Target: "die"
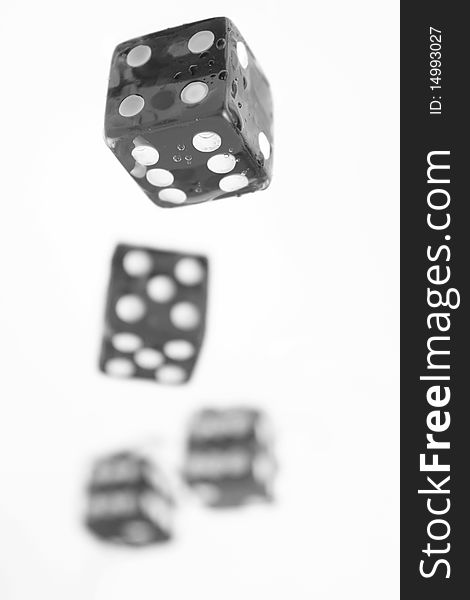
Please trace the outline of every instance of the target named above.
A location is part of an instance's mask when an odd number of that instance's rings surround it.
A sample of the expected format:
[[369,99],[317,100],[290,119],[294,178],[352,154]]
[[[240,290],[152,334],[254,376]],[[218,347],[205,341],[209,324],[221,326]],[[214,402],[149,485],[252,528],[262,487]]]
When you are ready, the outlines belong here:
[[229,19],[220,16],[147,35],[119,44],[112,57],[105,117],[105,138],[107,145],[152,201],[163,208],[203,202],[264,189],[269,185],[272,172],[272,103],[269,84],[253,54],[236,27]]
[[130,546],[144,546],[169,540],[172,536],[173,499],[167,482],[160,470],[147,458],[133,452],[121,452],[97,460],[93,468],[91,478],[87,490],[87,503],[85,523],[88,530],[103,541]]
[[269,501],[273,499],[273,487],[277,466],[274,456],[272,429],[270,422],[265,414],[255,409],[238,407],[227,409],[204,409],[195,414],[190,424],[187,439],[183,475],[186,482],[200,497],[205,504],[212,507],[235,507],[254,501]]
[[113,254],[105,315],[105,325],[99,362],[100,371],[112,376],[145,378],[164,384],[182,384],[190,379],[203,341],[206,317],[208,277],[208,261],[202,256],[157,250],[146,247],[119,244]]

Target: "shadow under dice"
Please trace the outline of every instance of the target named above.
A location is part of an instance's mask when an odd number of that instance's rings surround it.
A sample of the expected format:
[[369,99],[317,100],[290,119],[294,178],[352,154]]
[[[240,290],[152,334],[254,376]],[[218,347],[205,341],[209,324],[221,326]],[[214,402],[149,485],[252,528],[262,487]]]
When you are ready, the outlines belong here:
[[180,384],[190,380],[203,340],[206,316],[208,269],[207,259],[201,256],[182,254],[120,244],[113,255],[105,315],[105,328],[99,364],[102,371],[110,376],[147,378],[164,384]]
[[90,482],[87,489],[86,526],[96,537],[109,542],[132,546],[143,546],[169,540],[172,534],[173,501],[166,481],[150,460],[129,452],[122,452],[97,461],[94,466]]
[[264,189],[269,185],[272,169],[272,104],[269,85],[255,58],[235,26],[227,18],[213,18],[140,37],[117,45],[112,59],[105,119],[105,135],[108,146],[153,202],[164,207],[193,204]]
[[208,409],[197,412],[190,424],[187,441],[185,462],[183,471],[185,480],[207,505],[214,507],[234,507],[258,500],[271,501],[274,480],[277,468],[273,450],[273,443],[270,423],[266,415],[254,409],[242,408],[222,409],[224,410]]

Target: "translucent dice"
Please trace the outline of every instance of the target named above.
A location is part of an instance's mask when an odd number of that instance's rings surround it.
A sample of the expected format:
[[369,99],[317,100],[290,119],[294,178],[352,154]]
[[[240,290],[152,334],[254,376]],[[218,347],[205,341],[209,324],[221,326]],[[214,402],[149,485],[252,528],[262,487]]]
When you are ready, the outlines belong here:
[[100,358],[100,369],[110,376],[147,378],[164,384],[181,384],[189,380],[195,365],[204,336],[207,298],[208,268],[207,260],[203,256],[157,250],[146,247],[121,244],[117,246],[113,256],[105,315],[105,325]]
[[169,540],[172,534],[172,522],[173,502],[168,484],[159,470],[150,460],[133,452],[122,452],[96,460],[87,490],[87,500],[85,521],[87,527],[96,537],[108,542],[131,546],[144,546]]
[[273,439],[270,422],[265,414],[257,410],[244,407],[226,409],[204,409],[195,414],[190,425],[187,438],[184,474],[187,483],[201,498],[205,504],[215,507],[239,506],[252,501],[271,500],[273,495],[273,485],[277,468],[273,448]]
[[106,109],[105,126],[106,142],[121,163],[153,202],[163,207],[172,207],[203,202],[264,189],[269,185],[272,171],[272,103],[269,85],[254,56],[238,30],[229,19],[221,17],[193,23],[151,34],[120,44],[113,53]]

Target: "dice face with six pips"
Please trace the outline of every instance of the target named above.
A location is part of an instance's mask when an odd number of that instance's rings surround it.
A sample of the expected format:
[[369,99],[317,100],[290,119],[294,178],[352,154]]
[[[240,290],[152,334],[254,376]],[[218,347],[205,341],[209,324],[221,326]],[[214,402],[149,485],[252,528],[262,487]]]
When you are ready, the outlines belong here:
[[105,119],[105,136],[107,144],[125,168],[138,183],[153,202],[164,207],[193,204],[264,189],[269,185],[272,168],[272,104],[269,85],[254,56],[239,32],[230,20],[222,17],[189,24],[137,38],[118,45],[112,59]]
[[132,546],[144,546],[169,540],[172,534],[173,500],[166,479],[153,463],[135,453],[122,452],[100,459],[95,463],[87,490],[85,523],[88,529],[100,539],[113,543]]
[[273,451],[273,443],[270,423],[266,415],[255,409],[243,408],[207,409],[198,412],[193,418],[189,428],[183,474],[186,481],[207,505],[214,507],[228,507],[239,506],[255,500],[271,500],[274,480],[277,469]]
[[105,328],[100,358],[100,370],[111,376],[147,378],[164,384],[179,384],[188,381],[192,374],[203,339],[205,327],[208,277],[208,263],[205,257],[121,244],[114,251],[105,315]]

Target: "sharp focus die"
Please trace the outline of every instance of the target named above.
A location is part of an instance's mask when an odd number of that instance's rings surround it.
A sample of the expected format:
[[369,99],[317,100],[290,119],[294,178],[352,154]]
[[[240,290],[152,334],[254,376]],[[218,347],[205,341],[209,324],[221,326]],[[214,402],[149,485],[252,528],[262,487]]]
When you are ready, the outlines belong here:
[[180,26],[144,36],[119,44],[112,57],[105,117],[105,141],[121,163],[152,201],[163,208],[204,202],[264,189],[269,185],[272,171],[272,102],[269,84],[249,46],[233,23],[228,18],[220,17]]

